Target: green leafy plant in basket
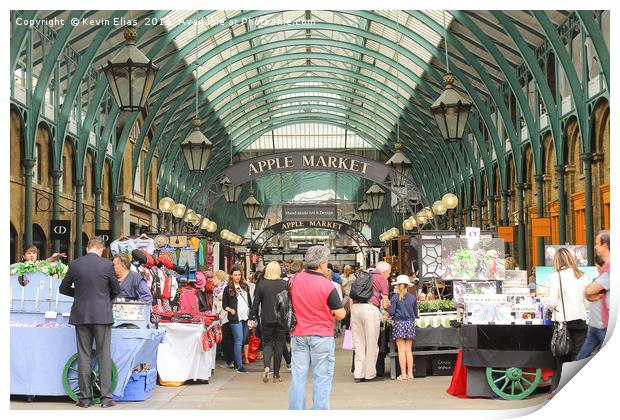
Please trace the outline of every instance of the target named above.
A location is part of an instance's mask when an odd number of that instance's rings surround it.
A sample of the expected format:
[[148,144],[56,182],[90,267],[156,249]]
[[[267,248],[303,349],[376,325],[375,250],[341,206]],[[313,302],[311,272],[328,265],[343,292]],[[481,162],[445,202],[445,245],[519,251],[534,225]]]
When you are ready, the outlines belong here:
[[419,311],[422,312],[429,312],[446,311],[450,311],[455,310],[455,306],[453,301],[449,299],[437,299],[435,300],[427,301],[423,301],[418,303]]

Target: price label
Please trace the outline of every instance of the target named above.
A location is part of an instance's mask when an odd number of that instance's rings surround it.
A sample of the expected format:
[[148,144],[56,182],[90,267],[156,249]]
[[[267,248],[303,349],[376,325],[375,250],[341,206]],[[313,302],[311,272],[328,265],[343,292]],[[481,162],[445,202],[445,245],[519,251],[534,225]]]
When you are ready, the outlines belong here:
[[55,311],[46,311],[45,314],[45,319],[56,319],[57,317],[57,312]]

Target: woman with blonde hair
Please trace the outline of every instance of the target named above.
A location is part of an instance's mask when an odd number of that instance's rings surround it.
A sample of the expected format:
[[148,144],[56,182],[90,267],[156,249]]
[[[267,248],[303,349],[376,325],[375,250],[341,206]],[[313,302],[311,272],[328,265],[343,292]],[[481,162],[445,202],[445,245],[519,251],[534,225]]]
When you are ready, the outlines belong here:
[[281,280],[281,268],[277,261],[272,261],[266,266],[263,278],[256,287],[253,303],[250,313],[249,318],[255,320],[258,314],[260,305],[260,323],[262,327],[263,345],[263,356],[264,370],[262,378],[263,382],[267,383],[269,379],[269,374],[272,356],[273,354],[273,383],[283,382],[280,376],[280,368],[287,331],[278,321],[276,314],[276,295],[287,288],[287,283]]
[[349,295],[351,286],[353,282],[355,279],[355,275],[351,266],[349,265],[345,265],[343,269],[343,273],[341,277],[342,279],[342,284],[343,294],[345,295]]
[[417,316],[418,311],[416,297],[412,294],[408,293],[408,289],[412,284],[407,276],[402,274],[397,277],[396,284],[396,292],[392,296],[390,304],[389,312],[394,321],[393,326],[393,336],[397,345],[399,362],[401,373],[397,380],[413,380],[413,359],[412,348],[415,337],[415,327],[414,322]]
[[553,258],[553,266],[556,271],[550,276],[549,297],[548,307],[552,312],[552,321],[557,322],[566,322],[571,341],[571,350],[568,355],[557,358],[557,368],[553,378],[552,389],[556,388],[559,382],[562,363],[575,360],[576,356],[584,342],[587,330],[586,317],[586,309],[589,304],[585,297],[585,290],[589,282],[588,276],[579,269],[571,252],[565,248],[559,248]]

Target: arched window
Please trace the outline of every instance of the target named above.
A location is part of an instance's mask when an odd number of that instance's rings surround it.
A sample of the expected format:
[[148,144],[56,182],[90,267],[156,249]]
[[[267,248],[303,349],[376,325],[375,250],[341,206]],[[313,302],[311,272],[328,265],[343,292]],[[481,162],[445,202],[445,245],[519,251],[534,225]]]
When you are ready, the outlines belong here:
[[11,222],[10,225],[10,263],[14,263],[17,262],[17,257],[18,259],[16,245],[17,247],[17,232],[13,224]]

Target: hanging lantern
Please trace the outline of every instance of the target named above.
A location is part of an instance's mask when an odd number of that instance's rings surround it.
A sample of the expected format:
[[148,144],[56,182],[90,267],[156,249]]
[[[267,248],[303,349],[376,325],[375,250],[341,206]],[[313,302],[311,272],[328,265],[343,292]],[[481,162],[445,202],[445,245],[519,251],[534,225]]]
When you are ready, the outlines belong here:
[[431,106],[431,110],[441,134],[445,141],[452,142],[457,142],[462,140],[467,120],[472,104],[470,100],[460,95],[454,88],[455,77],[450,73],[446,73],[443,78],[445,85],[445,90],[435,102]]
[[125,45],[112,60],[108,60],[107,65],[102,68],[119,109],[122,111],[145,111],[146,107],[146,102],[153,87],[154,80],[159,69],[136,46],[137,30],[135,26],[127,26],[124,30]]
[[453,209],[457,207],[458,203],[458,197],[454,194],[450,193],[446,193],[442,198],[442,202],[447,209]]
[[367,201],[364,201],[357,210],[357,214],[358,213],[361,220],[363,224],[369,224],[370,222],[373,211],[373,208],[369,205]]
[[185,140],[181,143],[181,147],[190,172],[197,172],[205,170],[209,159],[212,147],[212,143],[207,138],[200,130],[201,120],[198,118],[194,118],[192,122],[193,128],[191,132]]
[[175,218],[180,218],[184,217],[186,210],[186,206],[180,203],[176,203],[173,208],[172,213]]
[[176,204],[172,198],[168,197],[164,197],[159,201],[158,206],[159,210],[163,213],[172,213],[173,209],[175,205]]
[[250,220],[251,225],[253,230],[259,230],[262,226],[264,220],[264,216],[262,215],[260,211],[259,210],[256,217],[251,219]]
[[385,194],[383,190],[378,184],[374,183],[366,192],[366,200],[369,204],[372,209],[375,210],[381,209],[383,202]]
[[226,175],[220,182],[222,191],[224,192],[225,199],[227,203],[234,203],[238,201],[241,192],[242,186],[240,185],[233,187],[231,181]]
[[362,220],[359,214],[358,215],[357,213],[353,215],[351,219],[351,223],[350,223],[356,230],[360,231],[363,227],[364,222]]
[[402,144],[403,143],[397,142],[395,144],[395,154],[385,163],[390,166],[394,169],[391,176],[392,187],[402,187],[406,185],[406,180],[410,175],[412,165],[410,160],[401,152]]
[[435,215],[439,215],[440,216],[446,213],[447,209],[447,208],[443,203],[441,200],[438,200],[433,203],[432,207],[432,211]]
[[252,219],[256,218],[256,216],[259,212],[261,204],[256,199],[254,196],[254,191],[250,190],[248,198],[244,201],[243,206],[244,211],[247,219],[251,220]]

